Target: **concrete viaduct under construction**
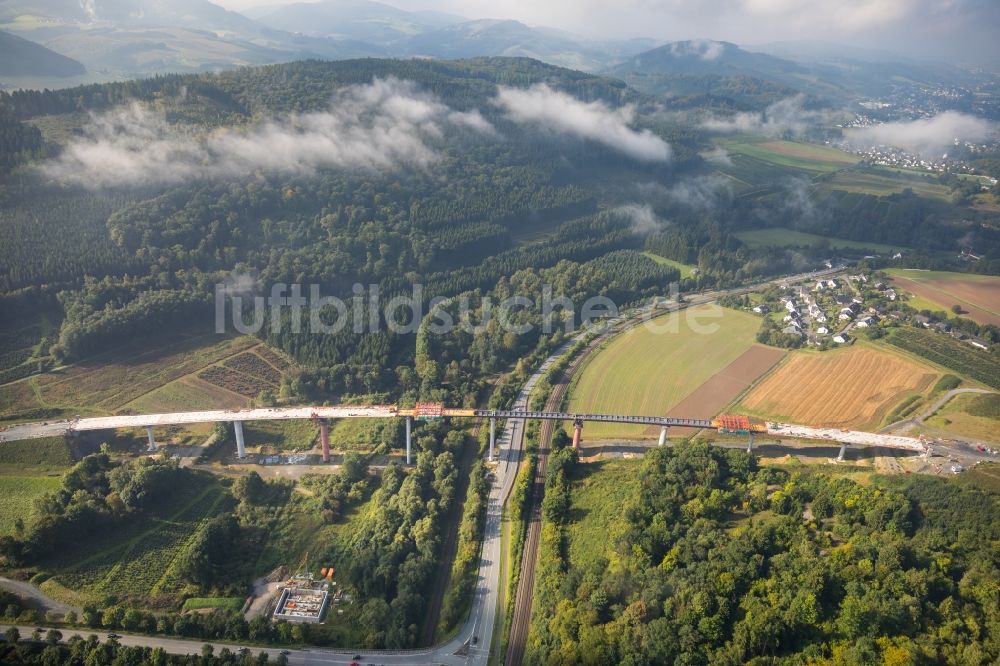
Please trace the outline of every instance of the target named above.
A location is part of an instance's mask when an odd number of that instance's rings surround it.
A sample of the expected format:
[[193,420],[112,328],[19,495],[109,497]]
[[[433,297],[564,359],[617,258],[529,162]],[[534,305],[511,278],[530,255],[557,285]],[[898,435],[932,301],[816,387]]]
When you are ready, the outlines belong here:
[[696,419],[656,416],[512,410],[496,410],[449,408],[439,404],[418,403],[414,408],[401,408],[395,405],[282,407],[235,410],[218,410],[84,418],[15,425],[0,431],[0,443],[4,442],[71,434],[79,432],[128,428],[146,428],[150,451],[157,448],[152,428],[159,426],[225,422],[233,423],[238,458],[246,457],[243,423],[247,421],[301,419],[309,419],[318,422],[323,461],[330,461],[329,421],[347,418],[404,418],[406,462],[411,463],[412,425],[413,419],[466,418],[488,419],[490,430],[489,460],[493,461],[496,449],[496,424],[498,420],[546,420],[569,421],[574,424],[573,445],[579,450],[584,422],[608,422],[647,425],[660,428],[658,444],[664,446],[670,428],[713,429],[721,434],[746,436],[751,451],[756,436],[769,435],[798,439],[818,440],[841,445],[838,460],[842,460],[848,445],[893,448],[927,454],[930,450],[923,439],[858,431],[761,421],[741,415],[721,415],[711,419]]

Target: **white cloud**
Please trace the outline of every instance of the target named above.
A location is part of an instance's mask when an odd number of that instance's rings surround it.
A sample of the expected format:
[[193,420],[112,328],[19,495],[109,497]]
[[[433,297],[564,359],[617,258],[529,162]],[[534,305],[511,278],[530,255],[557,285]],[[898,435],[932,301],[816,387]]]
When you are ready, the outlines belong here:
[[221,129],[200,137],[166,122],[163,114],[135,105],[95,117],[85,136],[69,144],[58,158],[42,165],[44,173],[56,179],[95,188],[150,183],[175,183],[193,179],[231,177],[259,171],[297,173],[310,173],[321,167],[384,170],[405,166],[427,167],[439,157],[433,145],[443,136],[445,130],[465,129],[490,134],[494,128],[477,112],[457,112],[430,95],[419,91],[413,83],[390,78],[340,90],[335,95],[329,111],[276,117],[247,129]]
[[675,42],[670,45],[670,50],[673,55],[682,56],[696,56],[703,60],[709,61],[717,59],[725,51],[725,46],[721,42],[705,39],[697,39],[687,41]]
[[780,100],[770,105],[762,112],[742,112],[729,117],[712,117],[702,122],[702,127],[710,131],[725,133],[737,132],[777,136],[789,134],[797,137],[803,135],[810,129],[818,125],[830,122],[833,115],[830,111],[809,110],[803,107],[805,97],[800,94]]
[[614,211],[630,219],[632,231],[638,234],[647,234],[664,228],[670,224],[656,215],[651,205],[647,204],[630,203],[615,208]]
[[956,139],[975,142],[983,141],[998,135],[998,124],[985,119],[954,111],[946,111],[930,118],[886,123],[851,131],[847,136],[848,142],[853,145],[888,145],[903,149],[924,156],[939,156],[947,151]]
[[554,90],[545,84],[537,84],[528,89],[522,89],[502,87],[498,89],[497,102],[506,112],[509,117],[517,122],[537,124],[555,132],[573,135],[598,142],[641,161],[667,161],[671,155],[670,145],[648,130],[637,131],[629,127],[635,116],[635,109],[631,105],[614,110],[602,102],[585,102],[563,92]]
[[643,199],[661,206],[681,206],[700,211],[711,211],[731,200],[733,193],[730,179],[717,174],[684,178],[668,186],[657,183],[641,183],[634,186]]
[[824,25],[851,30],[871,28],[892,23],[911,14],[918,3],[913,0],[841,0],[837,2],[790,0],[743,0],[743,8],[748,14],[786,20],[791,20],[794,24],[813,26]]

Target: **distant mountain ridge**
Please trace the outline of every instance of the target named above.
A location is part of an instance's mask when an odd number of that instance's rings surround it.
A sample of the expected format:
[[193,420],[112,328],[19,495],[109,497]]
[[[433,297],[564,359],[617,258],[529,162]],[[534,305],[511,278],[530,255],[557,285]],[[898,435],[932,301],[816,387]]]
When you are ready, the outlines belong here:
[[36,43],[6,32],[0,31],[0,76],[32,76],[61,78],[81,75],[85,73],[85,67],[79,62]]
[[254,18],[261,23],[275,29],[317,37],[345,38],[383,45],[400,42],[417,34],[455,23],[464,22],[464,18],[428,12],[411,12],[370,0],[323,0],[319,2],[300,2],[271,8],[255,14]]
[[[312,58],[325,59],[376,57],[456,59],[483,56],[529,57],[554,65],[616,77],[649,94],[668,97],[680,108],[708,105],[718,110],[760,109],[781,98],[802,92],[828,101],[880,96],[891,81],[915,85],[976,84],[976,78],[968,71],[940,63],[921,63],[894,57],[891,53],[825,44],[772,44],[748,49],[729,42],[699,39],[662,44],[647,39],[595,40],[554,29],[503,19],[469,19],[439,12],[403,10],[376,0],[325,0],[259,8],[249,17],[205,0],[0,0],[0,22],[16,35],[78,63],[81,67],[41,57],[42,68],[79,77],[86,68],[86,81],[142,77],[162,73],[191,73]],[[34,87],[47,84],[41,77],[26,50],[10,47],[0,85]]]
[[[621,78],[639,89],[653,94],[674,93],[684,89],[684,79],[707,77],[723,81],[745,78],[824,98],[841,99],[862,96],[878,96],[885,93],[887,82],[895,80],[945,85],[972,81],[968,72],[944,63],[918,63],[884,52],[821,44],[798,51],[788,44],[767,45],[757,48],[773,52],[761,52],[727,42],[708,40],[690,40],[670,43],[636,55],[605,70],[606,74]],[[781,56],[796,53],[795,60]]]

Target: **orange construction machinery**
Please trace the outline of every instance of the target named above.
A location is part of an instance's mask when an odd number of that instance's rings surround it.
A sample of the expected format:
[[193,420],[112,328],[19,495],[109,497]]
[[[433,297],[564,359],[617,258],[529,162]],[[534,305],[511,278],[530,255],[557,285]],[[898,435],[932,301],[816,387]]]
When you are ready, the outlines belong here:
[[717,429],[720,434],[735,434],[746,435],[756,433],[767,433],[767,425],[762,421],[756,420],[744,415],[726,414],[722,414],[712,419],[712,426]]

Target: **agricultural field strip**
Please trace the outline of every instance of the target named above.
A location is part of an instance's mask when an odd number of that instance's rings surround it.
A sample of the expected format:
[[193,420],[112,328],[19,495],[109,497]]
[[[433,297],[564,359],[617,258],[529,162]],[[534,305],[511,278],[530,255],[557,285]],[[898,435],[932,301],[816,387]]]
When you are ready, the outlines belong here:
[[[252,339],[230,341],[226,346],[204,356],[178,351],[165,355],[163,351],[191,345],[195,341],[207,339],[203,337],[188,338],[158,349],[140,354],[130,360],[127,366],[123,366],[115,361],[122,351],[97,356],[87,362],[89,367],[78,365],[64,367],[67,376],[59,378],[44,374],[34,379],[39,382],[39,393],[58,394],[60,389],[68,385],[75,387],[68,392],[68,401],[54,400],[58,405],[74,407],[81,411],[95,407],[110,413],[124,405],[184,377],[194,375],[205,367],[216,363],[263,343]],[[81,391],[99,395],[99,399],[90,407],[71,404],[74,399],[79,400]],[[101,376],[115,373],[114,383],[121,389],[113,393],[105,393],[102,389],[111,378]],[[103,358],[114,368],[109,372],[107,363],[99,363]],[[168,363],[163,361],[176,357],[178,363]],[[154,361],[144,360],[151,358],[158,359]]]
[[689,394],[667,412],[667,416],[684,415],[705,418],[714,417],[727,406],[735,401],[765,376],[787,353],[783,350],[754,344],[740,356]]
[[[569,411],[579,413],[633,413],[666,414],[719,371],[723,370],[754,344],[753,339],[758,323],[751,315],[730,310],[719,310],[725,317],[720,323],[725,329],[706,336],[699,335],[679,321],[678,333],[668,336],[658,335],[643,328],[635,328],[616,336],[591,358],[572,387]],[[592,437],[607,438],[623,432],[634,437],[645,430],[641,427],[615,426],[596,424],[588,427]],[[713,310],[702,306],[693,309],[694,313]],[[665,317],[682,317],[675,313]]]
[[995,389],[1000,389],[1000,361],[995,360],[990,354],[977,350],[962,342],[953,339],[946,335],[918,329],[899,328],[885,339],[891,345],[896,348],[949,370]]
[[861,160],[846,153],[823,147],[789,142],[773,141],[750,143],[737,140],[723,140],[718,142],[721,147],[728,152],[735,153],[771,165],[787,169],[825,173],[834,172],[854,165]]
[[[214,365],[232,358],[240,354],[254,349],[264,343],[260,343],[250,347],[239,349],[240,345],[234,344],[225,350],[230,353],[213,361],[210,365]],[[127,402],[131,402],[151,392],[189,376],[195,375],[198,371],[196,370],[182,375],[175,376],[144,392],[134,396],[130,396]],[[157,378],[165,375],[169,376],[172,374],[169,368],[153,376]],[[112,396],[101,403],[103,404],[118,397],[121,393]]]
[[829,180],[822,183],[824,188],[879,196],[883,196],[901,192],[908,188],[918,195],[947,201],[950,193],[948,188],[936,183],[931,183],[921,180],[900,175],[884,174],[878,174],[855,170],[845,170],[837,173]]
[[117,558],[116,564],[103,577],[102,582],[107,581],[113,572],[121,565],[121,561],[131,553],[136,546],[148,538],[155,535],[163,529],[163,525],[172,523],[176,524],[187,511],[205,499],[210,494],[214,492],[222,493],[216,485],[211,485],[181,507],[166,519],[152,519],[156,523],[152,528],[147,526],[141,532],[127,541],[97,552],[78,562],[72,564],[68,573],[79,573],[113,557]]
[[[992,323],[1000,326],[1000,308],[992,303],[970,300],[978,294],[961,293],[968,290],[955,288],[964,286],[958,278],[951,289],[947,286],[949,282],[940,280],[922,280],[908,276],[894,275],[892,279],[898,286],[945,309],[949,308],[956,303],[968,308],[986,314],[984,323]],[[1000,290],[1000,282],[998,282],[998,290]]]
[[[67,382],[77,382],[81,376],[96,373],[100,373],[102,368],[108,364],[114,364],[121,354],[121,349],[94,355],[86,360],[86,366],[96,366],[94,367],[86,367],[82,364],[67,365],[60,369],[70,371],[78,371],[78,375],[68,374],[64,377],[47,382],[46,386],[55,387]],[[148,358],[157,358],[170,355],[171,350],[182,346],[189,345],[192,341],[201,340],[210,340],[215,335],[204,335],[185,338],[164,346],[135,354],[129,361],[129,365],[139,365],[146,362]]]
[[786,420],[842,427],[851,424],[874,426],[881,415],[906,394],[925,389],[936,375],[930,368],[918,379],[915,373],[923,369],[914,363],[887,352],[864,347],[836,351],[824,356],[802,353],[792,354],[750,392],[741,403],[741,408],[775,421]]
[[179,546],[171,560],[169,566],[165,567],[161,576],[151,588],[150,592],[155,594],[162,591],[163,587],[172,577],[176,576],[176,570],[178,562],[178,555],[183,552],[194,537],[197,529],[197,525],[206,520],[211,516],[215,514],[219,506],[225,498],[225,493],[220,491],[216,495],[214,502],[206,510],[196,524],[194,529],[190,530]]

